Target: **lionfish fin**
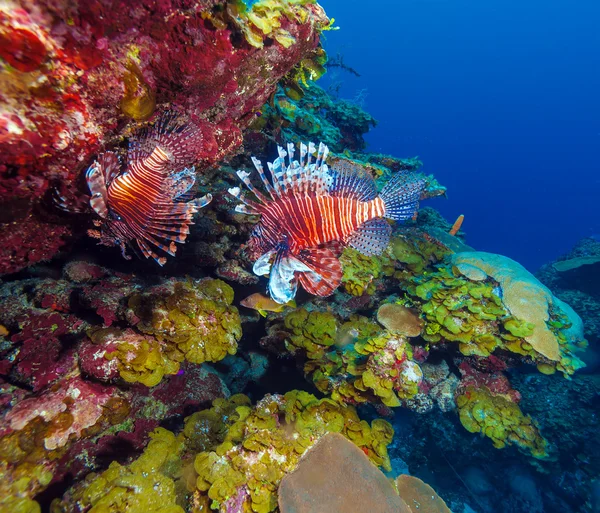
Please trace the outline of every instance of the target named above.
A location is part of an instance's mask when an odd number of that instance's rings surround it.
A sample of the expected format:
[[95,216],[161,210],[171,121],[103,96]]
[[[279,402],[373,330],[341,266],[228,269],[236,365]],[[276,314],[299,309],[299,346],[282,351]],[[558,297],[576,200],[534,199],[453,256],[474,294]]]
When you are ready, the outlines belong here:
[[366,221],[347,239],[346,243],[366,256],[379,255],[385,250],[388,245],[390,240],[391,228],[389,224],[385,219],[380,218],[377,218]]
[[417,210],[420,197],[426,185],[426,181],[418,177],[411,173],[398,173],[389,180],[380,193],[380,197],[384,202],[386,211],[384,217],[397,221],[402,221],[412,218]]
[[273,201],[276,198],[277,194],[275,190],[264,173],[264,169],[260,160],[253,156],[252,155],[251,159],[258,173],[265,188]]
[[177,112],[165,112],[158,119],[154,125],[141,131],[129,140],[128,158],[129,162],[138,162],[147,160],[159,147],[166,154],[170,169],[177,171],[191,162],[197,160],[201,148],[204,142],[204,137],[199,127],[194,123],[181,118]]
[[267,203],[268,201],[266,197],[255,188],[250,180],[250,174],[246,171],[242,170],[238,170],[236,173],[238,177],[255,196],[260,203]]
[[310,271],[299,273],[299,279],[300,283],[305,290],[311,294],[322,297],[330,296],[340,285],[342,277],[342,269],[340,261],[330,249],[324,248],[314,248],[301,251],[299,257]]
[[165,181],[165,190],[167,194],[175,200],[181,201],[185,199],[188,193],[195,183],[196,178],[195,167],[193,166],[190,168],[185,168],[178,172],[171,174]]
[[361,201],[370,201],[376,198],[377,194],[376,186],[372,177],[364,167],[348,161],[339,160],[333,165],[332,170],[333,182],[329,190],[331,195],[355,199]]
[[[282,147],[278,147],[279,157],[272,163],[267,164],[273,177],[275,191],[280,196],[287,194],[304,193],[326,194],[332,182],[332,178],[325,160],[329,152],[328,147],[321,142],[317,151],[313,143],[309,143],[308,148],[304,143],[300,143],[300,161],[293,160],[295,149],[293,143],[288,143],[286,152]],[[317,153],[315,162],[311,163],[314,152]],[[288,161],[287,166],[285,160],[288,155]]]
[[272,299],[278,303],[285,304],[292,300],[296,295],[298,283],[298,272],[302,277],[302,273],[312,273],[313,271],[309,267],[296,257],[290,254],[286,247],[275,252],[275,257],[270,269],[268,289]]
[[86,181],[91,194],[90,205],[95,212],[102,218],[106,218],[108,214],[108,187],[110,184],[120,172],[120,162],[116,154],[112,152],[106,152],[98,156],[97,160],[89,167],[86,173]]
[[250,199],[243,193],[239,187],[228,188],[228,193],[235,197],[243,203],[239,204],[235,207],[235,211],[240,213],[247,214],[260,214],[260,208],[259,204]]

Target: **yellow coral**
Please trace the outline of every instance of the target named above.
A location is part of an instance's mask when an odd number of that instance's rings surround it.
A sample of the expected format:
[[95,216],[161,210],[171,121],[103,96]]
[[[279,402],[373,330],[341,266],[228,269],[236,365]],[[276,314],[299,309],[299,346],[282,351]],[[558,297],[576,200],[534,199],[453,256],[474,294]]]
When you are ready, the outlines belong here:
[[78,507],[96,513],[184,513],[183,509],[176,502],[175,484],[171,470],[180,466],[179,455],[183,446],[176,438],[174,434],[162,428],[158,428],[150,434],[151,440],[142,455],[129,465],[125,466],[113,461],[107,470],[98,475],[92,475],[75,487],[69,499],[55,500],[52,506],[53,513],[70,512],[70,504],[78,503]]
[[183,356],[175,347],[163,342],[159,342],[156,338],[149,336],[143,336],[136,333],[132,330],[120,330],[112,328],[104,328],[89,334],[93,343],[110,345],[116,349],[104,352],[104,358],[110,361],[116,361],[120,376],[127,382],[132,383],[138,382],[150,387],[157,385],[162,379],[164,375],[172,375],[177,373],[179,369],[179,361],[183,360]]
[[153,114],[156,104],[156,100],[155,93],[145,81],[141,71],[133,59],[126,64],[127,71],[123,77],[124,89],[125,92],[120,104],[121,109],[124,114],[137,121],[146,120]]
[[516,262],[504,256],[480,252],[467,252],[455,255],[451,261],[460,273],[471,279],[480,279],[480,274],[474,275],[473,268],[484,273],[499,282],[503,293],[503,303],[514,317],[531,325],[535,328],[530,335],[524,337],[536,351],[552,361],[560,360],[560,353],[558,341],[546,324],[549,319],[549,306],[552,302],[552,293],[523,267]]
[[215,401],[211,409],[186,419],[185,442],[194,446],[198,445],[198,433],[187,425],[196,425],[202,415],[205,433],[213,433],[209,436],[200,435],[205,450],[197,454],[194,463],[196,475],[196,489],[213,500],[213,507],[219,507],[227,500],[247,490],[247,496],[241,495],[249,512],[268,513],[277,508],[277,488],[284,475],[294,470],[303,453],[327,432],[339,432],[363,449],[373,462],[389,470],[390,466],[387,448],[394,434],[390,424],[378,418],[370,424],[360,419],[353,407],[341,405],[328,399],[317,400],[314,396],[302,391],[292,391],[282,396],[267,396],[254,407],[249,407],[249,400],[241,395]]
[[375,292],[376,280],[380,277],[385,275],[390,276],[393,272],[393,268],[387,255],[375,256],[366,256],[352,248],[345,248],[340,258],[340,262],[343,270],[342,285],[345,291],[354,296],[361,296],[365,293],[371,295]]
[[470,385],[456,397],[460,420],[464,427],[471,433],[481,433],[490,438],[497,449],[513,444],[524,450],[529,451],[535,458],[543,458],[547,456],[546,448],[547,443],[530,417],[523,414],[518,405],[503,396],[494,396],[486,387],[476,388]]
[[257,48],[263,48],[265,36],[275,40],[284,47],[288,48],[296,42],[295,38],[284,28],[286,24],[286,18],[301,23],[313,22],[318,29],[325,30],[329,28],[331,24],[330,20],[321,12],[308,8],[308,4],[315,4],[315,0],[258,0],[248,9],[243,1],[227,3],[227,12],[242,31],[247,42]]
[[237,308],[231,305],[233,298],[233,289],[222,280],[206,279],[199,282],[190,280],[172,283],[172,288],[167,292],[161,290],[155,293],[137,294],[129,298],[129,307],[141,322],[136,326],[143,332],[155,335],[158,339],[173,343],[187,360],[193,363],[214,362],[219,361],[229,354],[236,354],[237,342],[241,336],[241,322]]
[[314,359],[320,358],[336,340],[337,324],[335,316],[331,313],[314,311],[309,313],[306,309],[300,308],[287,314],[284,319],[284,325],[291,332],[286,344],[288,349],[293,352],[297,349],[305,349],[308,357]]

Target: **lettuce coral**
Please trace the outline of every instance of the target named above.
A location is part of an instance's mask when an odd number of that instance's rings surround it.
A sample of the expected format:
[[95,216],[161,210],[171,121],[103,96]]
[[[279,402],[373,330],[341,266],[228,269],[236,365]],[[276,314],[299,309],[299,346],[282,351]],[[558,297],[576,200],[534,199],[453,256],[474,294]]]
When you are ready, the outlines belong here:
[[503,305],[510,314],[521,326],[526,325],[525,330],[517,328],[517,332],[505,325],[513,336],[524,339],[517,349],[516,344],[512,344],[512,349],[516,352],[521,352],[546,365],[552,365],[567,375],[584,365],[573,353],[585,346],[582,330],[574,333],[570,328],[581,325],[581,320],[573,310],[553,296],[551,292],[520,264],[502,255],[480,252],[463,252],[455,255],[450,259],[456,273],[476,282],[480,282],[489,277],[496,281],[499,285]]
[[524,451],[529,451],[535,458],[543,458],[547,456],[547,443],[530,417],[523,414],[517,403],[510,400],[503,396],[495,396],[485,387],[476,388],[472,385],[460,390],[456,398],[461,423],[470,433],[481,433],[492,440],[494,447],[499,448],[514,444]]
[[[312,16],[312,12],[308,6],[316,2],[312,0],[260,0],[253,2],[249,8],[244,1],[239,0],[227,3],[227,12],[241,30],[247,42],[257,48],[263,48],[266,38],[272,38],[285,48],[288,48],[297,41],[286,28],[290,20],[295,20],[301,23],[305,23]],[[328,26],[329,20],[320,27],[324,29]]]
[[345,248],[340,257],[340,261],[343,271],[342,282],[342,286],[347,293],[354,296],[361,296],[365,293],[371,295],[375,292],[376,284],[376,280],[382,276],[390,276],[394,273],[394,268],[389,257],[385,254],[378,256],[366,256],[352,248]]
[[[233,498],[241,496],[249,512],[266,513],[276,510],[277,505],[277,488],[284,475],[294,470],[304,452],[328,432],[340,433],[360,447],[376,465],[389,469],[390,465],[387,453],[387,447],[393,435],[393,430],[387,422],[377,419],[370,424],[360,420],[353,407],[341,405],[328,399],[317,400],[313,395],[300,391],[292,391],[282,396],[268,395],[253,408],[247,397],[241,395],[214,401],[211,409],[186,420],[185,433],[191,445],[206,448],[195,457],[194,468],[197,474],[196,488],[211,499],[213,508],[224,511],[224,505]],[[204,422],[205,430],[189,429],[200,421]]]
[[206,279],[199,281],[188,280],[184,281],[173,281],[142,294],[135,294],[129,299],[130,317],[138,321],[136,327],[142,332],[154,335],[160,341],[166,341],[174,345],[184,358],[192,363],[217,362],[229,354],[235,354],[238,341],[241,337],[241,322],[237,308],[231,305],[234,293],[232,288],[223,281],[215,279]]
[[401,400],[412,398],[417,392],[423,375],[417,363],[412,360],[412,348],[403,336],[382,330],[380,326],[365,317],[353,316],[342,324],[333,313],[298,309],[287,313],[280,330],[289,333],[285,340],[286,348],[293,353],[304,352],[307,358],[304,367],[305,374],[310,377],[320,391],[329,395],[335,400],[344,403],[380,402],[387,406],[400,406]]
[[[440,342],[456,342],[462,355],[486,357],[498,350],[504,350],[527,358],[543,372],[547,373],[558,370],[568,376],[584,364],[573,354],[585,346],[578,316],[566,305],[557,299],[531,275],[517,263],[500,256],[468,252],[456,254],[450,258],[451,265],[440,265],[436,271],[424,273],[409,279],[407,289],[409,295],[420,307],[421,315],[425,322],[423,338],[433,344]],[[484,260],[491,263],[483,264]]]
[[184,509],[177,504],[173,471],[180,468],[180,455],[183,445],[172,432],[158,427],[150,436],[150,441],[142,455],[130,464],[124,466],[113,460],[107,470],[97,475],[91,474],[73,489],[61,500],[55,500],[52,505],[52,513],[64,513],[76,511],[86,511],[102,513],[184,513]]
[[138,382],[150,387],[157,385],[165,375],[172,375],[178,372],[180,363],[183,359],[183,355],[178,351],[175,345],[158,341],[155,337],[140,335],[130,329],[124,330],[107,328],[97,330],[89,335],[93,343],[101,347],[98,357],[103,356],[110,364],[114,362],[121,378],[128,383],[134,383]]

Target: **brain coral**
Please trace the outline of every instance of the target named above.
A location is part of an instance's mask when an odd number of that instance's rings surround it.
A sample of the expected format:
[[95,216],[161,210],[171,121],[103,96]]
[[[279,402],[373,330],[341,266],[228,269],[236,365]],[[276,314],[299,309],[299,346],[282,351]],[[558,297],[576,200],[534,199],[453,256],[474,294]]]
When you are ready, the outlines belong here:
[[[482,252],[464,252],[452,256],[451,261],[456,271],[472,281],[481,281],[489,277],[498,282],[502,291],[502,302],[512,316],[533,326],[533,332],[523,337],[532,347],[535,351],[551,361],[560,362],[563,357],[567,356],[561,346],[559,337],[551,330],[552,315],[554,311],[566,318],[571,329],[581,325],[581,320],[573,310],[565,307],[564,303],[558,301],[547,288],[521,265],[505,256]],[[572,337],[583,341],[583,332],[581,332]]]

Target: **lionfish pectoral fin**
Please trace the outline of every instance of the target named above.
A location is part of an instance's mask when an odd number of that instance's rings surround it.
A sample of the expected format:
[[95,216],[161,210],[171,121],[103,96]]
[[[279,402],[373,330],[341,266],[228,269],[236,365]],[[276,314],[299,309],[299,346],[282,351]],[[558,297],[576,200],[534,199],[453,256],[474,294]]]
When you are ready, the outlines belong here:
[[213,198],[213,197],[210,193],[203,196],[192,201],[196,206],[199,209],[203,208],[209,204],[210,204]]
[[106,177],[107,175],[105,166],[114,160],[118,161],[115,154],[111,152],[106,152],[98,157],[98,159],[90,166],[86,172],[86,181],[91,194],[90,205],[92,208],[100,217],[105,218],[108,216],[108,211],[107,200],[108,194]]
[[390,240],[391,228],[389,224],[385,219],[380,218],[376,218],[367,221],[360,226],[357,230],[348,237],[347,244],[366,256],[379,255],[385,250],[388,245]]
[[271,261],[273,256],[276,252],[272,250],[262,255],[262,256],[257,259],[253,266],[253,272],[258,276],[266,276],[270,273],[272,265]]
[[[269,272],[269,283],[268,288],[272,299],[278,303],[283,304],[290,302],[296,296],[298,281],[298,273],[313,272],[309,267],[296,257],[290,254],[288,248],[282,248],[278,250],[266,253],[257,260],[254,267],[255,272]],[[274,254],[274,260],[271,264],[271,259]]]
[[190,168],[185,168],[181,171],[172,174],[165,182],[165,187],[168,191],[168,193],[174,200],[178,200],[180,201],[185,200],[190,190],[194,185],[196,180],[195,167],[193,166]]
[[384,187],[380,193],[380,197],[383,201],[385,205],[385,217],[397,221],[403,221],[412,218],[417,210],[420,197],[426,186],[426,181],[413,173],[404,173],[400,172],[393,177]]
[[342,277],[342,269],[340,261],[330,249],[326,248],[315,248],[302,251],[299,256],[307,270],[299,274],[299,279],[300,283],[305,290],[314,295],[322,297],[326,297],[330,295],[339,287]]

